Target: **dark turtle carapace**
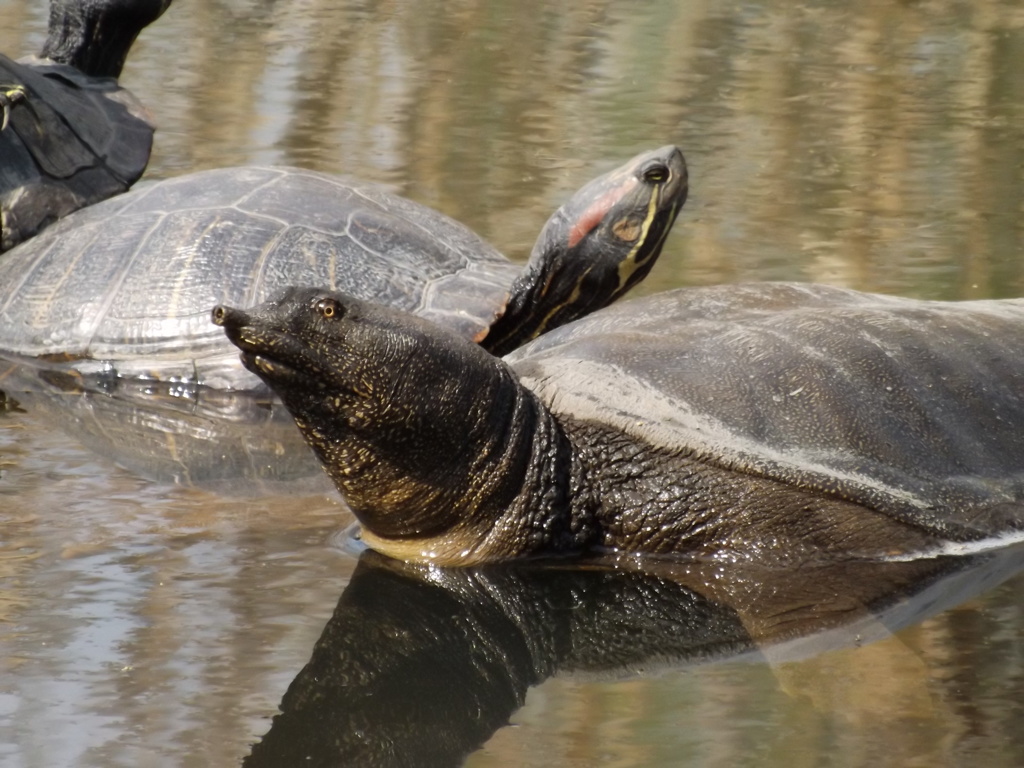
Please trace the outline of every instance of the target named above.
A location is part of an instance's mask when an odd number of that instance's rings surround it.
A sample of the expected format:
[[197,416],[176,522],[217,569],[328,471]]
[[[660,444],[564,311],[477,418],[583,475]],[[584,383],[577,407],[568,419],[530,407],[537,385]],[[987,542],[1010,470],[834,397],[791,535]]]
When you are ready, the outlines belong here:
[[39,56],[14,61],[0,54],[0,251],[9,250],[72,211],[126,191],[142,174],[149,160],[154,128],[149,114],[135,97],[116,83],[127,55],[139,32],[164,12],[172,0],[51,0],[48,37]]

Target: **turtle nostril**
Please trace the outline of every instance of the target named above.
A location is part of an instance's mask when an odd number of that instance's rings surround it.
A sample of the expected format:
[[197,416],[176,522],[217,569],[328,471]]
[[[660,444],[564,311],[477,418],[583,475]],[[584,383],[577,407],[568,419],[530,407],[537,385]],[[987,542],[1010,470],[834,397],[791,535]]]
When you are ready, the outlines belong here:
[[239,327],[247,323],[248,316],[244,311],[224,305],[216,305],[211,312],[211,321],[216,325],[224,327]]

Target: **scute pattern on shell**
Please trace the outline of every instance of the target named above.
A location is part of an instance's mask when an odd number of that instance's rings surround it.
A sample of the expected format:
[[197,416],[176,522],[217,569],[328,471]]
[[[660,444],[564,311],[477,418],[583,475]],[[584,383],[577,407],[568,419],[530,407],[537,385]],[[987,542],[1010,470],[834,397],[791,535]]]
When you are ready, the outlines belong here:
[[58,355],[87,360],[123,375],[194,379],[216,386],[250,387],[256,379],[238,367],[236,351],[209,321],[209,308],[220,303],[252,306],[289,285],[310,285],[339,290],[428,317],[471,337],[488,323],[519,269],[463,225],[429,208],[369,186],[310,171],[247,167],[203,172],[163,181],[76,212],[0,259],[0,353],[25,357]]

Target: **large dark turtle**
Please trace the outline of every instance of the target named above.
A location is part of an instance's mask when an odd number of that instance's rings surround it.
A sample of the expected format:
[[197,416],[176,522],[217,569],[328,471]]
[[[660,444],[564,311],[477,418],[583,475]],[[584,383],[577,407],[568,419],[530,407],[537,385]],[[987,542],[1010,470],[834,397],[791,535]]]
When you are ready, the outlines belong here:
[[239,364],[237,352],[209,321],[209,308],[218,303],[254,304],[295,283],[335,288],[431,318],[500,354],[552,327],[611,302],[648,273],[687,193],[686,166],[677,147],[647,152],[585,186],[547,222],[525,270],[515,266],[467,228],[429,208],[369,186],[310,171],[252,167],[209,171],[160,182],[76,212],[0,259],[0,354],[124,377],[146,376],[240,389],[263,385]]
[[149,114],[135,97],[116,83],[128,52],[140,31],[164,12],[172,0],[51,0],[48,37],[39,56],[14,61],[0,54],[0,191],[0,251],[7,250],[73,210],[124,191],[139,178],[148,162],[154,129]]
[[172,0],[51,0],[48,37],[39,56],[15,61],[0,55],[0,252],[11,248],[70,212],[127,190],[142,174],[149,159],[154,128],[149,114],[132,94],[116,84],[126,57],[139,32],[163,13]]
[[1024,300],[947,303],[880,296],[824,286],[766,283],[674,291],[620,304],[546,334],[501,360],[435,326],[394,310],[313,289],[295,289],[251,312],[219,306],[213,318],[242,351],[243,363],[266,381],[281,398],[362,525],[369,545],[393,556],[456,564],[592,549],[769,560],[895,555],[996,535],[1024,524]]

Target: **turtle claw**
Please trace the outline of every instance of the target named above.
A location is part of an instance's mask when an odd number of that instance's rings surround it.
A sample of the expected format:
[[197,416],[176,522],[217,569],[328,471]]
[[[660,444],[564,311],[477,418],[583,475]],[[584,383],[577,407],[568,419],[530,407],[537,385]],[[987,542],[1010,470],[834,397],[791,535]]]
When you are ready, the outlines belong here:
[[9,123],[11,107],[19,102],[23,101],[27,96],[27,91],[22,85],[14,85],[12,86],[0,86],[0,132],[6,129]]

